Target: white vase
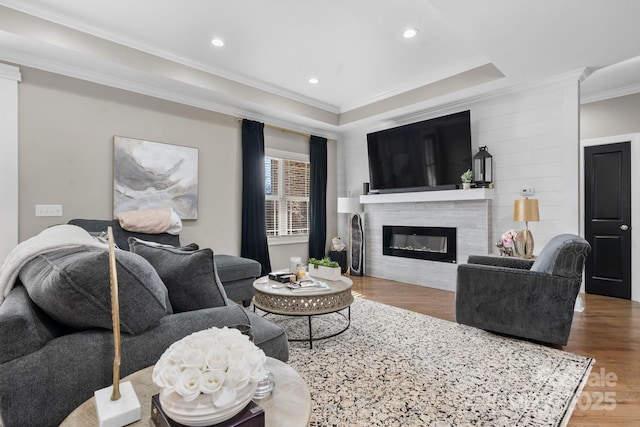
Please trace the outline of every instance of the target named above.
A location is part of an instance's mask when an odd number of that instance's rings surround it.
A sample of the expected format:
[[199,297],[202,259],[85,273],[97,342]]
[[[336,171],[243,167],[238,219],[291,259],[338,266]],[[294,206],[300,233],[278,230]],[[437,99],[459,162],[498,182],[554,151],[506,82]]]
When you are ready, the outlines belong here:
[[163,410],[168,417],[181,424],[194,427],[214,425],[230,419],[241,411],[252,399],[257,387],[257,382],[249,382],[246,386],[237,392],[236,399],[229,405],[222,408],[216,407],[213,403],[211,395],[201,394],[195,399],[189,402],[184,400],[180,395],[174,392],[167,395],[161,392],[159,398]]
[[339,281],[341,277],[341,268],[337,267],[315,266],[312,264],[308,264],[308,275],[314,278],[329,280],[334,281]]
[[469,183],[462,183],[462,188],[466,190],[467,190],[471,188],[471,184]]

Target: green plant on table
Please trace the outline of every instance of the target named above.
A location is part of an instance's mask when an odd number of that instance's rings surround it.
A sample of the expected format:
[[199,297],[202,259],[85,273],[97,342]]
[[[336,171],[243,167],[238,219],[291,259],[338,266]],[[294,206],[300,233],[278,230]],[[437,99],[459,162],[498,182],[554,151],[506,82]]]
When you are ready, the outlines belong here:
[[316,268],[320,266],[322,266],[332,268],[338,268],[340,267],[338,263],[339,262],[332,261],[327,257],[324,258],[320,260],[318,260],[314,258],[310,258],[309,260],[309,264],[311,264]]
[[471,170],[469,168],[467,171],[462,174],[460,178],[461,178],[462,183],[470,183],[472,182],[473,174]]

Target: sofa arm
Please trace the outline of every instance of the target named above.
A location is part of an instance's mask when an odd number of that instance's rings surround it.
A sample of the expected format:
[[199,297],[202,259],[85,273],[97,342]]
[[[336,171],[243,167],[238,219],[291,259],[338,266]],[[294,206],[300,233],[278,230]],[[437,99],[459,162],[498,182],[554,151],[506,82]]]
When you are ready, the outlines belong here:
[[468,263],[473,264],[488,265],[504,267],[509,268],[514,268],[526,270],[530,269],[534,262],[534,260],[515,257],[481,256],[483,255],[471,255],[468,259]]
[[12,289],[0,307],[0,364],[12,360],[41,349],[47,342],[63,334],[62,327],[46,315],[30,298],[25,288],[21,285]]
[[456,298],[456,322],[487,330],[549,343],[566,344],[571,326],[575,302],[580,286],[580,281],[547,274],[516,269],[481,265],[467,264],[458,266]]
[[[30,426],[59,425],[70,412],[93,395],[94,391],[106,387],[112,383],[113,353],[113,336],[110,330],[94,329],[69,334],[53,339],[38,350],[0,365],[0,426]],[[164,351],[173,343],[192,333],[208,328],[251,323],[257,344],[270,356],[284,361],[288,360],[288,345],[285,332],[278,326],[236,304],[228,306],[205,309],[169,315],[162,318],[159,325],[138,335],[122,334],[122,361],[120,372],[122,377],[156,363]]]

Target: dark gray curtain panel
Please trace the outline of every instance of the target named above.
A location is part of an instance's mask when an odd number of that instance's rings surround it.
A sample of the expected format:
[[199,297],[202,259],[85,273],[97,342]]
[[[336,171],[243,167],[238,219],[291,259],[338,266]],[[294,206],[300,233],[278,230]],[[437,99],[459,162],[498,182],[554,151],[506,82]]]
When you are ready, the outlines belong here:
[[261,276],[267,275],[271,270],[270,260],[267,240],[265,216],[265,171],[264,160],[265,156],[264,143],[264,124],[244,119],[242,125],[242,211],[241,256],[258,261],[262,265]]
[[327,178],[327,139],[311,135],[310,140],[310,211],[309,220],[310,224],[309,239],[309,257],[319,259],[325,257],[326,241],[326,200]]

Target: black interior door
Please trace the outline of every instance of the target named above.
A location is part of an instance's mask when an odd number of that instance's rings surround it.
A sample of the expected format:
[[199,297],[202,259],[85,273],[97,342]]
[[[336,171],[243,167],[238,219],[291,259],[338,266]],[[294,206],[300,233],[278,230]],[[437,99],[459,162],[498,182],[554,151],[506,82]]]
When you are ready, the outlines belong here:
[[593,247],[585,267],[585,288],[587,293],[630,299],[631,295],[631,178],[630,141],[611,144],[586,147],[584,151],[585,165],[585,237]]

